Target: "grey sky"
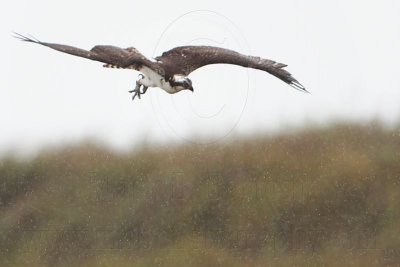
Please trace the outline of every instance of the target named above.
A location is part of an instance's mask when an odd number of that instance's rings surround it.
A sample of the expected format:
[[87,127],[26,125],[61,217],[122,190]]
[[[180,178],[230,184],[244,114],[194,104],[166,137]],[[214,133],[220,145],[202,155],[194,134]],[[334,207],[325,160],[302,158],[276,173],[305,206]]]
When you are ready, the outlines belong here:
[[[337,119],[366,120],[378,117],[388,122],[394,122],[400,118],[400,86],[397,80],[400,73],[400,1],[248,1],[236,3],[232,1],[118,1],[6,1],[2,4],[0,21],[1,54],[0,99],[0,153],[13,149],[31,151],[44,145],[68,142],[94,137],[112,146],[122,149],[143,141],[185,141],[203,143],[196,138],[202,135],[214,141],[237,135],[263,131],[272,131],[309,122],[327,123]],[[164,50],[184,44],[205,44],[222,46],[289,64],[288,70],[313,94],[304,94],[295,90],[268,74],[258,71],[223,65],[205,67],[191,74],[196,93],[184,92],[171,96],[156,88],[152,89],[139,101],[131,102],[128,90],[132,88],[138,73],[133,71],[104,69],[101,64],[64,54],[31,44],[19,42],[11,37],[12,31],[31,34],[41,40],[68,44],[88,49],[97,44],[110,44],[123,47],[134,46],[147,56],[155,56]]]

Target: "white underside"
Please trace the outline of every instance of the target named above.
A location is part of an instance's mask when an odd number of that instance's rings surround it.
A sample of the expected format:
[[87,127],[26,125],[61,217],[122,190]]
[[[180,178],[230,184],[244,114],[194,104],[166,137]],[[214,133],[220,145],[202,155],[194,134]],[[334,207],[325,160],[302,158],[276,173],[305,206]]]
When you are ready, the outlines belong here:
[[171,94],[178,92],[180,90],[177,90],[168,83],[170,82],[166,82],[163,77],[156,72],[151,69],[147,67],[142,67],[139,71],[143,73],[144,77],[138,81],[143,85],[149,87],[158,87]]

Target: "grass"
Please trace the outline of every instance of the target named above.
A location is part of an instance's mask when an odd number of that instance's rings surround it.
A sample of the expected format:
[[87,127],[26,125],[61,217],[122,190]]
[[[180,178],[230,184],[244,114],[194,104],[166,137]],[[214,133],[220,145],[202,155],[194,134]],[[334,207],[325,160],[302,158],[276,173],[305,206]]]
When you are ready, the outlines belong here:
[[122,155],[92,144],[84,144],[44,151],[28,162],[9,157],[0,162],[0,266],[400,266],[400,137],[398,129],[388,129],[378,124],[367,125],[339,124],[326,128],[317,128],[269,137],[260,136],[205,146],[184,145],[156,148],[149,147]]

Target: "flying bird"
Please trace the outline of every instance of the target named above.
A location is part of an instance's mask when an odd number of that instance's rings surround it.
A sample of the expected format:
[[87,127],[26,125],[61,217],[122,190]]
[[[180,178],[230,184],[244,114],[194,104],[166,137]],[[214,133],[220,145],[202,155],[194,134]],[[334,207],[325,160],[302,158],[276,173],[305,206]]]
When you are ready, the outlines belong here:
[[302,91],[307,92],[304,86],[299,83],[289,72],[284,69],[287,65],[270,60],[258,57],[245,55],[232,50],[218,47],[208,46],[184,46],[176,47],[151,60],[142,55],[135,47],[123,48],[107,45],[98,45],[93,47],[90,51],[66,45],[52,43],[42,42],[33,37],[27,37],[21,34],[16,33],[15,37],[23,41],[39,44],[62,52],[100,62],[105,63],[103,66],[109,68],[133,69],[141,72],[138,77],[135,88],[128,92],[133,93],[132,100],[137,96],[140,100],[141,95],[146,93],[148,87],[158,87],[171,94],[184,90],[194,91],[192,82],[187,76],[197,69],[210,64],[231,64],[261,70],[267,72],[280,79],[294,88]]

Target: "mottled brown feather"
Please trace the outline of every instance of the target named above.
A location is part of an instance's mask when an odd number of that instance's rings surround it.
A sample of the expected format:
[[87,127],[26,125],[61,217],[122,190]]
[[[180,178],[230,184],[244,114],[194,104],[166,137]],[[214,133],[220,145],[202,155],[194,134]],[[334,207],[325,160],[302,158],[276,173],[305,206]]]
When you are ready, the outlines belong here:
[[169,77],[175,74],[179,74],[188,75],[197,69],[210,64],[232,64],[250,68],[258,69],[269,73],[280,79],[297,89],[305,91],[305,88],[287,71],[282,69],[288,65],[269,60],[258,57],[244,55],[232,50],[217,47],[207,46],[180,46],[165,52],[160,56],[156,58],[166,71],[166,76]]
[[97,61],[116,66],[120,68],[133,68],[139,70],[141,66],[145,66],[155,70],[161,75],[164,75],[164,70],[155,62],[150,61],[144,56],[136,49],[132,47],[126,48],[121,48],[113,46],[107,45],[98,45],[94,47],[89,51],[71,46],[67,45],[51,43],[42,42],[22,35],[17,34],[17,38],[22,40],[28,42],[36,43],[53,49],[62,52],[76,56],[85,58]]

